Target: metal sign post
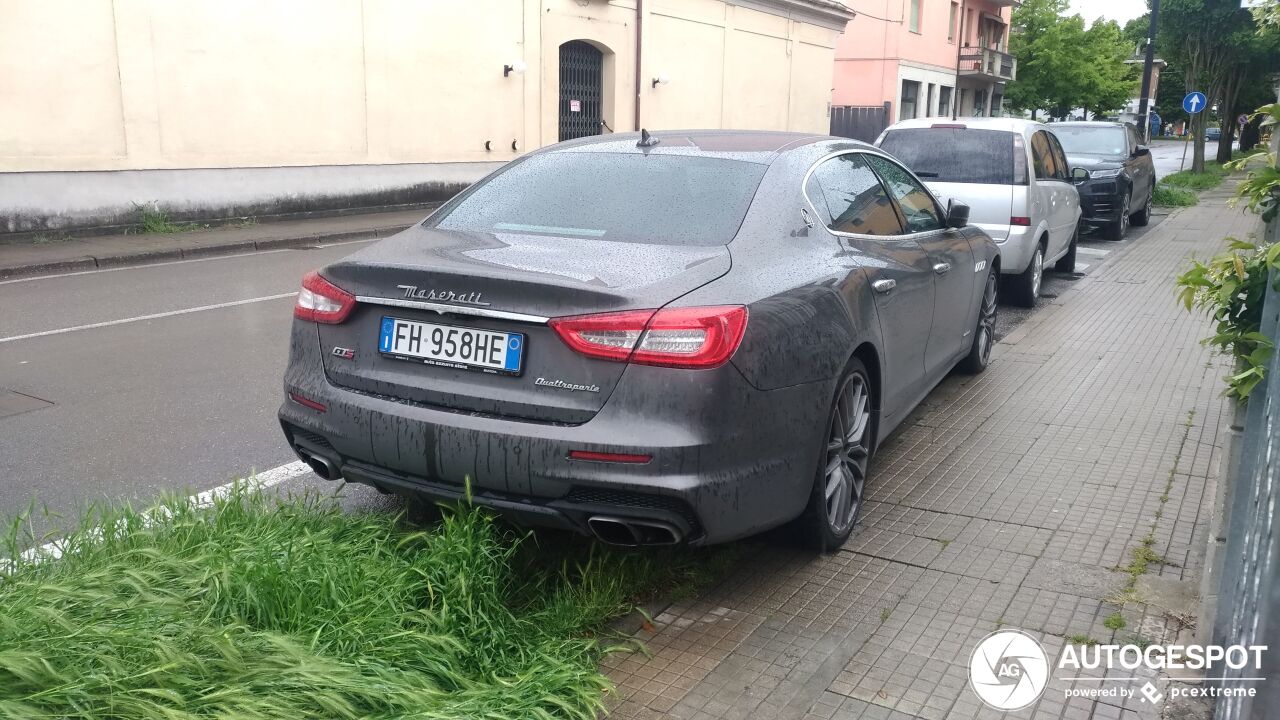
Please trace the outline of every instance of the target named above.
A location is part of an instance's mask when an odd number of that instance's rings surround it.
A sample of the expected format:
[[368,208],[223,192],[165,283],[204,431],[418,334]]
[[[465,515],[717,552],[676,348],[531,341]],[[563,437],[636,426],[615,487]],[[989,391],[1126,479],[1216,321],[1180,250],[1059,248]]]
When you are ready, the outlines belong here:
[[[1195,115],[1201,113],[1207,103],[1207,99],[1203,92],[1196,91],[1192,91],[1185,96],[1182,103],[1182,107],[1188,114],[1188,127],[1191,126]],[[1180,171],[1184,168],[1187,146],[1185,143],[1180,164]],[[1190,132],[1190,138],[1187,142],[1193,142],[1195,138],[1194,132]]]

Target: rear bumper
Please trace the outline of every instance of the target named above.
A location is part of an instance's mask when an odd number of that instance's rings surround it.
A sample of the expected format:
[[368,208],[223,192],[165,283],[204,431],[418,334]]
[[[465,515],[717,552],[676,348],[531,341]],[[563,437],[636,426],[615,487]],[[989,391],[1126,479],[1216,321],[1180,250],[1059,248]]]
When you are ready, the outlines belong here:
[[[295,450],[330,461],[347,480],[450,503],[463,497],[469,482],[472,499],[526,525],[554,527],[589,533],[588,520],[596,516],[658,521],[680,529],[681,540],[695,545],[722,542],[754,534],[798,516],[808,500],[824,435],[821,431],[833,387],[827,381],[768,391],[755,390],[731,364],[710,372],[629,366],[614,393],[595,417],[580,425],[556,425],[452,412],[355,392],[327,383],[314,344],[295,340],[285,389],[327,406],[322,413],[287,399],[278,412],[286,437]],[[638,465],[569,459],[571,450],[652,455],[651,461]]]
[[1024,226],[1008,226],[1008,231],[1006,239],[996,241],[1000,251],[1002,274],[1019,274],[1026,270],[1031,261],[1037,241],[1032,228]]

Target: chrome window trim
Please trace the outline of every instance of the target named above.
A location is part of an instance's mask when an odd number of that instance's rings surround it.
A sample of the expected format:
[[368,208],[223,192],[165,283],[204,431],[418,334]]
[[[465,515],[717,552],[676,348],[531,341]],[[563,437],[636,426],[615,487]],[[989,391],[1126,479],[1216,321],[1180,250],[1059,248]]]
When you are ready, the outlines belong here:
[[[878,156],[903,168],[914,177],[914,173],[903,165],[882,152],[870,152],[864,149],[850,149],[831,152],[815,161],[806,172],[802,179],[801,193],[809,207],[816,217],[823,218],[823,213],[819,212],[807,192],[807,186],[810,178],[819,166],[825,162],[838,156],[854,154]],[[915,239],[947,231],[951,229],[946,227],[935,230],[921,231],[888,236],[851,233],[830,228],[824,220],[823,225],[827,232],[837,237],[881,241],[907,239]],[[921,182],[922,186],[934,201],[936,207],[940,207],[936,196]],[[868,165],[869,169],[875,174],[878,182],[880,182],[879,175]]]
[[443,314],[448,313],[539,324],[545,324],[549,321],[549,317],[506,311],[429,302],[370,296],[356,296],[357,302],[386,306],[416,309],[431,311]]

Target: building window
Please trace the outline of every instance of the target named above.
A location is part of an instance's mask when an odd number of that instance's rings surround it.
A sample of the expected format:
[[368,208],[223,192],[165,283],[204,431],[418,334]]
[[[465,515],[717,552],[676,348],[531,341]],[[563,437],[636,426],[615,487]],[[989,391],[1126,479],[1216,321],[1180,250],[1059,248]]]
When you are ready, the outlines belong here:
[[917,117],[917,106],[920,87],[920,83],[916,81],[903,80],[902,85],[899,120],[912,119]]
[[910,0],[909,29],[912,32],[917,33],[921,32],[920,26],[921,22],[921,7],[923,0]]
[[935,95],[935,84],[929,83],[927,86],[926,96],[924,105],[925,117],[931,117],[933,114],[933,103]]
[[974,116],[986,116],[987,91],[979,89],[974,91],[974,106],[972,114]]
[[946,116],[951,114],[951,103],[953,88],[945,85],[939,88],[938,105],[938,116]]
[[959,15],[959,4],[953,1],[950,5],[950,10],[947,42],[954,42],[957,30],[956,26]]
[[964,26],[965,31],[962,35],[962,43],[965,47],[970,45],[969,38],[974,36],[975,32],[973,28],[974,26],[974,10],[970,8],[967,12],[966,21]]

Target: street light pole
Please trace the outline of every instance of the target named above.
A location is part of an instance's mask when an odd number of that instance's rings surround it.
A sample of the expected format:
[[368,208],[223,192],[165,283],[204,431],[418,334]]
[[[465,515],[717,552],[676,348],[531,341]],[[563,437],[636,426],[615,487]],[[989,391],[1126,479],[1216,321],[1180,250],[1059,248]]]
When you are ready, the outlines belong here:
[[1142,135],[1146,142],[1150,142],[1149,96],[1151,87],[1154,58],[1154,42],[1156,35],[1160,0],[1151,0],[1151,8],[1149,28],[1146,41],[1144,65],[1139,102],[1138,114],[1142,119],[1143,124],[1141,129]]

